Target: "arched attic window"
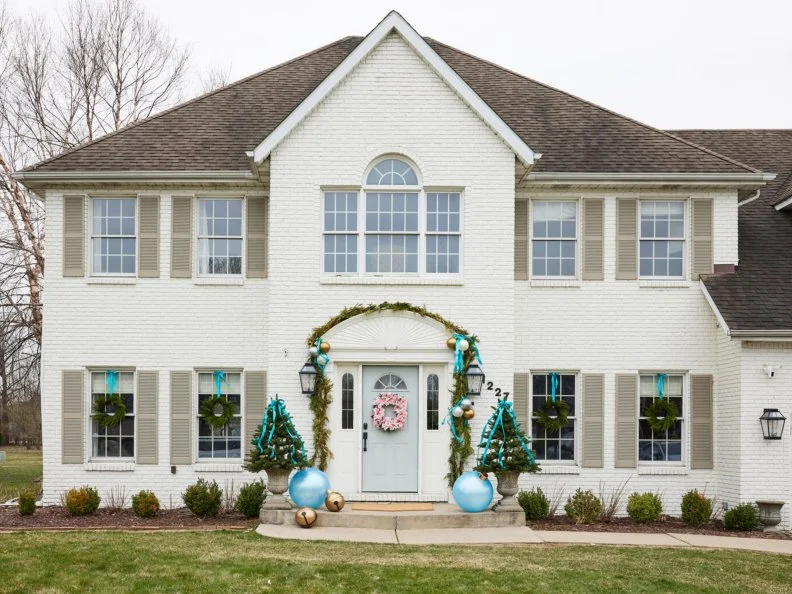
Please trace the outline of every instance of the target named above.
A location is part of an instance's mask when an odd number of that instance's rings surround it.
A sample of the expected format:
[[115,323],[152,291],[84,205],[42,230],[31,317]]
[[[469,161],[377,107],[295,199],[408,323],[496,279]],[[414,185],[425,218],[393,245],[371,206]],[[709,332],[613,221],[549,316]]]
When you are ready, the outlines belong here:
[[389,158],[381,161],[372,167],[366,179],[366,185],[401,186],[418,186],[418,178],[413,168],[404,161],[396,158]]

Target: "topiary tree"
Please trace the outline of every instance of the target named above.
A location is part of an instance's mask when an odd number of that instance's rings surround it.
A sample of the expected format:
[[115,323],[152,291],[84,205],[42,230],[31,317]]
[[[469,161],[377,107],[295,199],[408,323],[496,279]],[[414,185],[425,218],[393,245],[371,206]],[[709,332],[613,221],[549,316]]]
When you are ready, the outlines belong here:
[[305,467],[308,463],[303,441],[286,409],[284,401],[276,396],[268,405],[262,423],[257,428],[255,436],[250,442],[254,446],[248,453],[243,467],[250,472],[254,473],[271,470],[288,470]]
[[540,471],[539,465],[535,462],[535,457],[528,445],[529,440],[520,427],[513,410],[512,403],[503,398],[498,400],[497,406],[493,408],[493,413],[485,425],[478,445],[479,453],[476,470],[485,473],[493,472],[497,475],[504,472],[533,473]]

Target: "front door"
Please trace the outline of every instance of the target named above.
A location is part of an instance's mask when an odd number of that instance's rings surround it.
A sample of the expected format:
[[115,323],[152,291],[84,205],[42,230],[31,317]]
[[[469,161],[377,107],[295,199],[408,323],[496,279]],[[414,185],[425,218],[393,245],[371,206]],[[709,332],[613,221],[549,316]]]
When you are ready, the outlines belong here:
[[[418,368],[411,366],[364,366],[363,371],[363,413],[364,431],[367,435],[364,451],[362,455],[362,491],[367,492],[418,492],[418,441],[420,416],[418,390]],[[373,407],[376,399],[382,394],[394,394],[407,399],[406,423],[403,428],[391,431],[375,428],[372,416]],[[392,415],[393,407],[386,407],[386,414]]]

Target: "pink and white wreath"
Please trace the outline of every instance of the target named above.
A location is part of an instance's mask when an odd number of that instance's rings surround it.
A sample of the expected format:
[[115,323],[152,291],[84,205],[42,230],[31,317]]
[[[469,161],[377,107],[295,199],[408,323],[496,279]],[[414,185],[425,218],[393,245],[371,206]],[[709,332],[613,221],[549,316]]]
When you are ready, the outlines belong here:
[[[378,395],[373,404],[372,417],[374,426],[379,429],[385,431],[395,431],[403,429],[406,423],[407,415],[407,399],[395,393],[384,393]],[[392,407],[394,415],[386,415],[386,409]]]

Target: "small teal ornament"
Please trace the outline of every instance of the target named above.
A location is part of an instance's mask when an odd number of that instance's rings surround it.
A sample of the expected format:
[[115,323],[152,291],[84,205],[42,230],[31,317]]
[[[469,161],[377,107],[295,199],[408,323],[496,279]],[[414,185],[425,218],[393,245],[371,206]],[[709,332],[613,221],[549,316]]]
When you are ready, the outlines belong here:
[[315,468],[306,468],[295,473],[290,482],[289,487],[289,496],[298,508],[308,507],[313,509],[317,509],[324,504],[327,493],[330,488],[330,481],[326,474],[320,470]]
[[494,493],[492,483],[483,475],[475,471],[468,471],[461,474],[454,483],[453,490],[453,497],[458,506],[464,511],[470,513],[476,513],[481,512],[487,509],[492,501]]

